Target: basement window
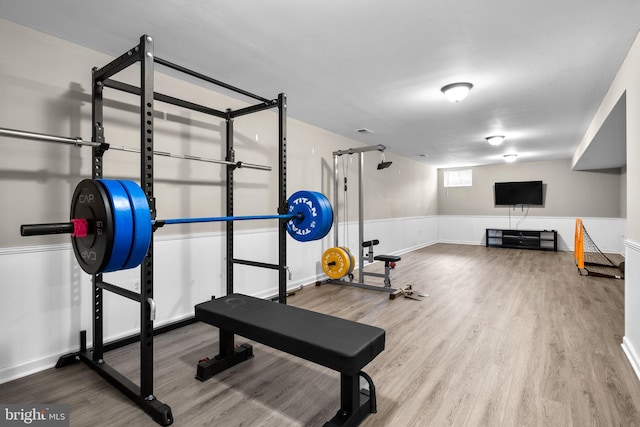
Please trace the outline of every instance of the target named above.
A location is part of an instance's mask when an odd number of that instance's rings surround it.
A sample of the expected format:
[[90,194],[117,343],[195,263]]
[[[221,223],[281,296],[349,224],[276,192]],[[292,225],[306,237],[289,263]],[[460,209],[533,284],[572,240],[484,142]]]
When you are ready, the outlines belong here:
[[472,169],[461,169],[457,170],[444,170],[444,187],[463,187],[472,186]]

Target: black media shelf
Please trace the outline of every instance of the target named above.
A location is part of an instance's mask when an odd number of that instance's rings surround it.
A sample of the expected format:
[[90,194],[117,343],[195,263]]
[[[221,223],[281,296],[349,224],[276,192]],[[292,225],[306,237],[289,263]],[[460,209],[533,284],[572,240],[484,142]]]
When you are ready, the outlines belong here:
[[486,229],[486,247],[492,247],[513,248],[557,251],[557,230],[515,230],[493,229]]

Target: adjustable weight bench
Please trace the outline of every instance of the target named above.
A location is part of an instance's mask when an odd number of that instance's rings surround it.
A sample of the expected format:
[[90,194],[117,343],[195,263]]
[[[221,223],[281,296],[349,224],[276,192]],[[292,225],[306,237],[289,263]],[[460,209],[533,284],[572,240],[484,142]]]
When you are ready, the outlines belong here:
[[380,277],[384,278],[384,287],[390,290],[391,286],[391,278],[390,271],[395,263],[401,260],[401,256],[389,255],[378,255],[374,256],[373,250],[373,246],[378,245],[380,240],[374,239],[375,240],[366,241],[362,243],[362,248],[369,248],[367,254],[368,262],[372,263],[374,260],[379,261],[383,261],[385,264],[385,270],[384,274],[371,272],[363,272],[364,276],[365,275]]
[[[227,296],[195,305],[195,315],[197,319],[220,329],[220,353],[212,359],[205,358],[198,363],[196,378],[202,381],[253,356],[252,346],[246,343],[235,348],[232,335],[237,334],[249,339],[338,371],[341,375],[341,408],[325,426],[357,426],[370,414],[376,412],[375,388],[370,377],[360,370],[385,349],[385,330],[356,322],[240,294],[232,294]],[[369,390],[360,389],[360,376],[369,383]]]

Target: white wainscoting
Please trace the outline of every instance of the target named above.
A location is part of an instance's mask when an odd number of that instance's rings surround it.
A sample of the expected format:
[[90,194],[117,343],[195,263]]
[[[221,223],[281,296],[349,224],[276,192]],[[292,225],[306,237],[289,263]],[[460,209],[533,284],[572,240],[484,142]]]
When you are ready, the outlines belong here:
[[[0,251],[0,271],[2,287],[0,302],[0,343],[0,384],[53,366],[60,355],[78,350],[80,330],[86,330],[91,343],[91,277],[81,271],[76,262],[70,245],[6,248]],[[155,265],[154,295],[157,307],[156,326],[192,317],[194,304],[225,294],[225,239],[222,233],[181,236],[156,236],[154,245]],[[422,217],[366,221],[364,240],[378,239],[380,243],[375,249],[376,254],[400,254],[439,242],[484,245],[485,228],[511,228],[507,218],[494,216],[428,216]],[[292,273],[287,287],[294,289],[325,278],[320,262],[322,252],[334,244],[334,230],[324,240],[305,243],[288,240],[288,263]],[[104,329],[106,342],[135,333],[139,330],[138,303],[104,292]],[[235,238],[236,258],[277,264],[277,233],[273,228],[237,232]],[[234,279],[235,291],[264,298],[277,295],[277,271],[237,265]],[[624,218],[583,218],[586,227],[593,239],[603,251],[623,253]],[[556,229],[559,233],[559,250],[572,250],[575,218],[528,217],[517,225],[519,229]],[[633,292],[627,292],[626,351],[634,355],[633,345],[640,341],[640,288],[632,301]],[[140,288],[139,268],[105,274],[105,281],[136,291]],[[357,259],[358,225],[353,222],[338,228],[339,246],[349,246]],[[637,245],[628,244],[627,283],[636,275],[633,265],[640,265],[640,252]],[[518,223],[512,218],[511,229]]]
[[627,240],[625,243],[626,250],[625,257],[625,322],[624,335],[622,347],[639,380],[640,378],[640,358],[637,352],[640,344],[640,244]]
[[[521,210],[517,209],[509,216],[478,216],[442,215],[438,217],[438,241],[442,243],[452,243],[478,245],[486,244],[485,230],[489,228],[530,230],[556,230],[558,234],[558,250],[573,251],[574,247],[575,218],[529,216],[524,219]],[[603,252],[624,254],[624,242],[626,223],[625,218],[582,218],[586,230],[597,245]]]
[[[91,343],[91,279],[77,265],[70,244],[0,249],[0,276],[2,287],[0,310],[0,383],[6,382],[54,366],[59,356],[79,350],[79,330],[87,330],[87,340]],[[225,239],[222,233],[181,236],[156,236],[154,246],[154,297],[157,308],[155,327],[192,317],[195,304],[226,293],[225,270]],[[375,253],[399,254],[436,243],[438,232],[438,216],[368,221],[365,225],[365,239],[380,239]],[[293,289],[326,278],[320,264],[322,252],[334,243],[333,232],[323,240],[305,243],[287,240],[288,262],[292,275],[287,287]],[[105,291],[103,309],[105,342],[137,333],[139,329],[139,305],[135,302]],[[277,264],[277,233],[274,228],[235,232],[236,258]],[[237,265],[234,279],[235,291],[264,298],[278,294],[278,271]],[[105,274],[104,281],[135,291],[139,290],[140,274],[137,268]],[[357,222],[348,224],[348,247],[357,248],[358,234]],[[340,227],[340,245],[345,246],[345,227]]]

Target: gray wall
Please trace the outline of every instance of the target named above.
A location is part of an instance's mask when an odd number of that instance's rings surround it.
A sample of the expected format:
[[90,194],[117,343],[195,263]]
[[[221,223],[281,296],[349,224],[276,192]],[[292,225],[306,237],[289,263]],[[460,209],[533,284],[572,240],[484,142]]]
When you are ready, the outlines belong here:
[[537,216],[594,217],[621,217],[625,197],[621,197],[621,183],[623,175],[619,169],[602,171],[572,171],[570,167],[570,159],[541,162],[519,162],[473,167],[473,186],[467,187],[443,188],[443,170],[438,170],[438,215],[503,215],[509,207],[494,206],[493,186],[495,182],[542,180],[544,187],[544,206],[531,206],[528,215]]
[[[0,127],[91,139],[91,68],[104,66],[114,58],[1,19],[0,21],[0,48]],[[68,236],[19,237],[19,225],[25,223],[59,222],[68,220],[70,199],[79,180],[90,177],[91,149],[0,137],[0,196],[4,206],[0,211],[0,247],[12,247],[69,242]],[[435,215],[437,211],[437,170],[420,162],[386,153],[386,160],[394,162],[391,168],[377,172],[376,166],[381,157],[376,153],[366,153],[365,158],[365,220]],[[235,213],[239,215],[276,213],[278,184],[277,159],[277,114],[271,110],[238,118],[234,121],[236,160],[273,166],[276,170],[269,172],[240,169],[235,174]],[[158,218],[225,215],[224,185],[226,169],[222,166],[157,157],[155,188]],[[287,185],[288,194],[304,189],[324,192],[333,203],[333,151],[362,146],[355,141],[295,120],[295,100],[289,98]],[[187,154],[219,159],[224,158],[224,120],[157,102],[154,126],[156,150]],[[109,144],[139,148],[139,97],[105,89],[105,137]],[[246,103],[205,88],[156,72],[155,91],[221,110],[245,107]],[[110,150],[104,156],[104,178],[139,179],[138,155]],[[222,230],[222,225],[212,223],[169,227],[159,230],[157,234],[179,234]],[[351,184],[348,195],[349,219],[357,219],[357,163],[348,170]],[[117,80],[139,85],[138,71],[135,65],[119,74]],[[238,229],[275,227],[275,222],[238,222]],[[273,98],[288,89],[275,87],[272,93],[259,95]],[[121,49],[123,53],[139,41],[132,40]],[[340,213],[343,209],[341,194]]]

